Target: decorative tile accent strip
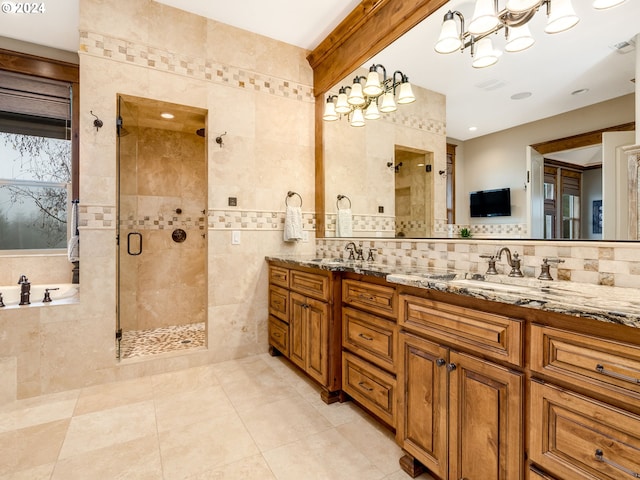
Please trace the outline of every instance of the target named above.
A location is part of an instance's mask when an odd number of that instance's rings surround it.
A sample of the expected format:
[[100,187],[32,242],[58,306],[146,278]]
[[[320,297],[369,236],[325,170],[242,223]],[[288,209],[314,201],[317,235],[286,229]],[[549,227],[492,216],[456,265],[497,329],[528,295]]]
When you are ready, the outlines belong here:
[[197,229],[204,230],[207,226],[207,219],[204,217],[193,218],[188,216],[180,216],[170,215],[165,217],[162,213],[155,217],[146,216],[135,218],[132,214],[125,218],[120,219],[120,227],[126,230],[136,229],[153,230],[173,229],[179,227],[186,229]]
[[493,237],[498,238],[523,238],[527,236],[527,224],[474,224],[470,225],[460,224],[446,224],[446,231],[449,237],[453,238],[458,237],[458,233],[461,228],[467,228],[471,230],[473,237],[480,238],[489,238]]
[[115,228],[116,224],[116,210],[115,206],[86,205],[78,204],[78,227],[99,228]]
[[307,102],[314,102],[313,90],[312,86],[304,85],[294,82],[220,63],[200,57],[194,57],[124,40],[86,31],[80,31],[80,51],[97,57],[101,57],[120,62],[172,73],[218,84],[237,88],[248,89],[254,91]]
[[[281,211],[272,212],[266,211],[227,210],[209,210],[208,228],[218,230],[226,229],[265,230],[284,230],[285,212]],[[314,212],[303,212],[303,230],[315,231],[316,226]]]
[[[499,247],[507,246],[513,253],[518,252],[522,259],[522,271],[526,277],[538,277],[543,258],[559,258],[565,261],[557,266],[552,266],[551,275],[558,280],[622,287],[640,288],[640,267],[637,267],[640,256],[640,244],[636,243],[615,244],[585,242],[569,244],[563,242],[522,240],[492,240],[408,239],[354,239],[366,252],[373,249],[376,262],[407,267],[426,267],[462,270],[471,273],[484,273],[487,268],[487,261],[480,255],[495,254]],[[353,239],[324,238],[316,240],[316,256],[333,258],[345,256],[345,243]],[[504,258],[497,262],[497,270],[502,274],[507,274],[510,270]],[[603,261],[604,257],[612,260]]]
[[[395,220],[393,216],[371,215],[353,215],[352,221],[354,234],[370,235],[377,232],[382,232],[384,236],[395,235]],[[326,230],[325,235],[329,237],[335,237],[337,214],[325,214],[325,222]]]

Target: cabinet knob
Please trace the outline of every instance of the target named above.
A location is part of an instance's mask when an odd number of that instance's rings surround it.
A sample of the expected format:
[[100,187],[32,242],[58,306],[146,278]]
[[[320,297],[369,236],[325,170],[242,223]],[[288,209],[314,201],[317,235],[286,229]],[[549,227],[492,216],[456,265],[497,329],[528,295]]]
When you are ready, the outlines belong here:
[[457,367],[455,363],[451,363],[447,365],[447,370],[450,372],[455,371]]
[[436,363],[437,366],[440,367],[444,366],[446,363],[446,361],[442,358],[438,358],[435,363]]

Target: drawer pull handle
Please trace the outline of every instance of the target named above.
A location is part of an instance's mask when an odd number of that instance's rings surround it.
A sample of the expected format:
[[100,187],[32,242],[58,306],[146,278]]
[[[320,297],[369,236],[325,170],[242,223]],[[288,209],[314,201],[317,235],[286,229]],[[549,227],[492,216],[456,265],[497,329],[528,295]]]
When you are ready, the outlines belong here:
[[279,337],[282,335],[278,332],[274,332],[273,335],[275,337]]
[[357,335],[365,340],[369,341],[373,341],[373,337],[366,335],[362,333],[359,333],[359,335]]
[[606,370],[604,366],[600,364],[598,364],[595,369],[598,373],[625,381],[637,384],[640,384],[640,379],[639,379],[608,370]]
[[446,363],[446,361],[442,358],[438,358],[435,363],[436,363],[437,366],[440,367],[444,366]]
[[366,390],[370,392],[373,391],[373,388],[370,387],[365,383],[361,381],[361,382],[358,383],[359,386]]
[[621,465],[609,460],[604,458],[604,452],[600,449],[596,449],[595,456],[596,460],[607,464],[612,467],[617,469],[629,475],[633,478],[640,478],[640,473],[637,473]]
[[456,370],[457,366],[455,363],[451,363],[447,365],[447,370],[450,372],[452,372]]

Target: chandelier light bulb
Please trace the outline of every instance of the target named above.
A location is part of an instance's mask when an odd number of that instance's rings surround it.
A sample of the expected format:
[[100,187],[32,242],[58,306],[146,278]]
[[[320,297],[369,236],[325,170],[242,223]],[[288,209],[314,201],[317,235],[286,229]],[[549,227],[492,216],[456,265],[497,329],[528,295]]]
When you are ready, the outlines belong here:
[[570,0],[554,0],[550,5],[550,12],[545,30],[546,33],[557,33],[565,31],[576,25],[578,23],[579,19],[574,10]]
[[369,105],[366,109],[364,113],[364,118],[367,120],[376,120],[380,118],[381,116],[380,112],[377,105],[377,99],[372,99],[372,100]]
[[351,87],[350,93],[347,100],[348,103],[353,106],[359,106],[364,105],[365,99],[363,95],[363,91],[362,86],[359,82],[354,82]]
[[356,127],[361,127],[365,125],[365,122],[362,110],[361,108],[357,108],[352,112],[351,119],[351,126]]
[[446,54],[459,50],[462,46],[462,41],[460,38],[460,33],[458,29],[458,25],[453,14],[450,10],[444,18],[439,38],[435,45],[436,52]]
[[382,98],[382,103],[380,107],[380,111],[384,113],[390,113],[396,111],[397,109],[393,94],[392,92],[386,92]]
[[475,46],[476,49],[472,63],[473,68],[484,68],[490,66],[494,64],[498,61],[498,57],[493,47],[491,39],[489,37],[485,37],[477,42]]
[[416,99],[412,91],[411,84],[407,81],[400,84],[400,89],[397,102],[399,104],[408,104],[414,102]]
[[323,120],[328,121],[333,121],[338,120],[339,117],[335,110],[335,105],[330,97],[329,99],[328,97],[326,104],[325,103],[325,108],[323,116]]
[[519,27],[509,27],[507,41],[505,45],[505,51],[510,52],[520,52],[532,46],[535,42],[535,40],[531,34],[529,26],[526,24]]
[[375,67],[371,67],[370,71],[367,77],[365,85],[363,89],[364,94],[374,97],[379,96],[383,91],[383,89],[380,82],[379,75],[375,69]]
[[476,35],[486,33],[497,27],[499,23],[494,0],[477,0],[476,2],[473,16],[468,28],[469,33]]
[[341,88],[335,106],[335,111],[340,114],[345,114],[350,112],[352,107],[348,104],[347,95],[344,88]]

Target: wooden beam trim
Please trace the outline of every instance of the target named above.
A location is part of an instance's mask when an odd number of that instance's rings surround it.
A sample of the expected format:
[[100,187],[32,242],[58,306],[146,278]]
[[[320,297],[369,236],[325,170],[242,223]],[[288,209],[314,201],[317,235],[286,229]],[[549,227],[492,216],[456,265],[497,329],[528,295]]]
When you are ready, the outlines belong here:
[[539,143],[530,146],[542,155],[576,148],[580,148],[595,145],[602,143],[602,134],[606,132],[621,131],[631,131],[635,130],[635,122],[632,122],[624,124],[610,127],[567,137],[562,138]]

